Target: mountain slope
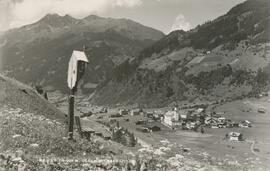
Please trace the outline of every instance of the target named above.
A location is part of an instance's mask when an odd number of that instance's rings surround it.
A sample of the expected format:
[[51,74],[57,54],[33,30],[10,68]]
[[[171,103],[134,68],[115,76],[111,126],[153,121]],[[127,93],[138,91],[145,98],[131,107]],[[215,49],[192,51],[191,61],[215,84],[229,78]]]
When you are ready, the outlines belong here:
[[66,90],[66,79],[67,65],[71,54],[74,49],[81,50],[84,44],[87,48],[86,53],[90,62],[81,87],[89,91],[102,81],[109,77],[114,67],[126,60],[133,58],[141,50],[163,36],[162,32],[153,29],[127,19],[120,19],[104,18],[96,16],[89,16],[83,19],[75,19],[69,16],[60,16],[56,14],[49,14],[37,22],[20,28],[10,30],[0,37],[0,41],[5,43],[1,48],[1,56],[3,65],[1,69],[7,73],[8,75],[26,83],[40,84],[55,89]]
[[7,106],[14,108],[19,108],[23,110],[24,112],[28,112],[32,113],[36,115],[42,115],[45,117],[65,123],[66,119],[64,114],[57,109],[56,108],[56,107],[51,104],[36,92],[30,87],[23,84],[17,81],[4,76],[0,75],[0,107]]
[[100,104],[135,103],[153,106],[161,106],[182,101],[213,101],[225,99],[233,99],[256,95],[266,89],[270,79],[268,70],[270,61],[270,1],[266,0],[249,0],[231,9],[228,13],[214,20],[199,26],[189,32],[179,31],[175,31],[166,36],[150,47],[143,50],[135,61],[121,65],[115,71],[114,76],[104,87],[100,87],[91,101]]

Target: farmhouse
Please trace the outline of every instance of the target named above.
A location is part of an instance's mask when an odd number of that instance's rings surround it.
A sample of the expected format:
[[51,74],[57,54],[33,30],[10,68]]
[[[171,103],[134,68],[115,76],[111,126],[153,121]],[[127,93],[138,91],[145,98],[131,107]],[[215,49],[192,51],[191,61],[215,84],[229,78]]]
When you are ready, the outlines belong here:
[[119,112],[119,114],[123,116],[123,115],[127,115],[128,114],[128,110],[124,109],[120,109]]
[[192,129],[194,129],[196,125],[196,123],[194,122],[187,122],[185,127],[189,130]]
[[182,120],[186,120],[188,116],[186,115],[188,114],[180,114],[180,119]]
[[241,133],[235,132],[231,132],[228,134],[226,134],[226,138],[232,141],[243,141],[243,134]]
[[146,121],[144,120],[140,120],[134,123],[137,125],[145,125],[146,123]]
[[122,115],[118,113],[117,114],[113,114],[109,117],[114,118],[122,117]]
[[220,117],[219,116],[218,121],[220,124],[225,124],[226,120],[226,118],[224,117]]
[[140,132],[147,133],[149,132],[149,129],[147,128],[143,128],[139,127],[141,128],[136,128],[136,130]]
[[146,125],[145,128],[147,128],[149,130],[153,132],[160,131],[161,129],[161,128],[155,125]]
[[203,111],[204,113],[204,108],[199,108],[195,110],[194,114],[198,114],[197,115],[202,113]]
[[141,109],[134,109],[132,110],[131,110],[130,114],[131,116],[135,116],[138,115],[143,114],[143,110]]
[[251,127],[251,122],[247,120],[243,121],[242,120],[239,124],[239,127],[247,128]]
[[154,118],[154,114],[152,113],[146,113],[146,117],[149,118]]
[[111,138],[111,134],[108,132],[103,132],[102,137],[106,140],[110,140]]

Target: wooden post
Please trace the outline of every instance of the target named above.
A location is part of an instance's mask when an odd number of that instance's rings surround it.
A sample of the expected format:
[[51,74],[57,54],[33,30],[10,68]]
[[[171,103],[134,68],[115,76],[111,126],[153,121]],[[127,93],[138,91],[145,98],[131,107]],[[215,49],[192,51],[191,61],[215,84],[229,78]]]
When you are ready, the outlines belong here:
[[75,87],[71,89],[70,88],[69,103],[69,121],[68,138],[69,140],[73,140],[73,135],[74,119],[74,106],[75,96],[74,98],[75,92]]
[[75,120],[79,134],[82,136],[80,137],[83,137],[83,133],[81,125],[80,118],[79,116],[75,116]]

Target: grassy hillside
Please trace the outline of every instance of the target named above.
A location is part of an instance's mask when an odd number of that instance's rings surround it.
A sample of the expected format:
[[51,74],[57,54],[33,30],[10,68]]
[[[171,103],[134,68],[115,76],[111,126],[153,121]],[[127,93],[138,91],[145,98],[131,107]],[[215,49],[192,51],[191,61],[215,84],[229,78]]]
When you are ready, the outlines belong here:
[[52,119],[55,119],[63,123],[64,123],[66,119],[63,113],[59,111],[56,107],[51,104],[46,100],[30,87],[23,84],[13,79],[0,75],[0,106],[11,106],[14,108],[20,108],[24,110],[26,112],[30,112],[38,115],[42,115]]

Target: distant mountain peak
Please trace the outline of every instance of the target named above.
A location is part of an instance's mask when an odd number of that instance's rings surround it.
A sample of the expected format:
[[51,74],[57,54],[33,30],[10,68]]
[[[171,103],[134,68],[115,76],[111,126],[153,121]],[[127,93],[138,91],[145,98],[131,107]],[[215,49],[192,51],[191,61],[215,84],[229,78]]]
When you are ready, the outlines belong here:
[[87,21],[91,20],[104,19],[102,17],[95,15],[90,15],[84,18],[83,19],[83,20],[87,20]]
[[46,15],[42,18],[39,20],[42,21],[53,20],[61,18],[61,16],[55,13],[50,13]]
[[46,15],[37,22],[38,23],[43,23],[47,25],[49,25],[55,27],[60,27],[72,24],[77,21],[77,20],[69,15],[61,16],[57,14],[53,13],[55,14],[48,14]]
[[67,14],[64,16],[63,17],[63,18],[68,19],[74,20],[76,19],[71,16]]

